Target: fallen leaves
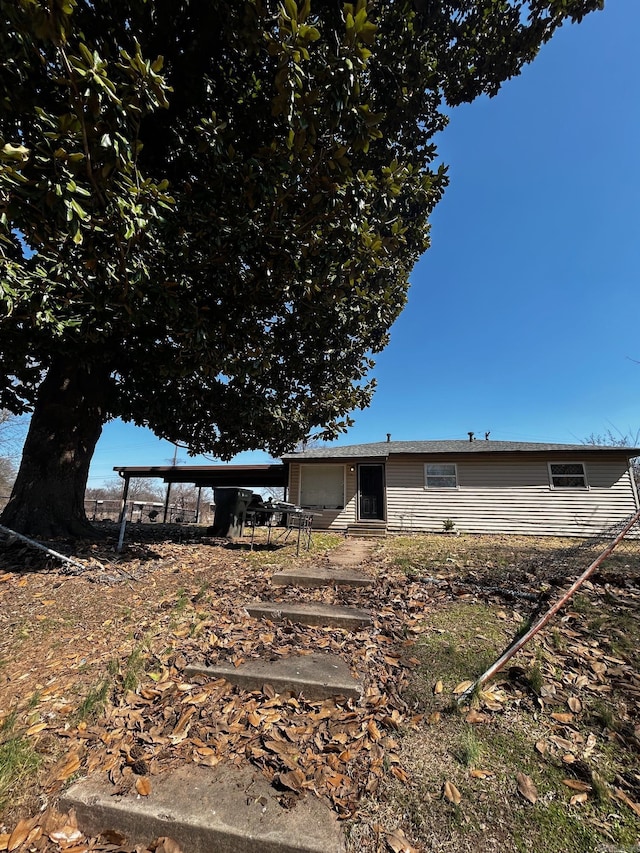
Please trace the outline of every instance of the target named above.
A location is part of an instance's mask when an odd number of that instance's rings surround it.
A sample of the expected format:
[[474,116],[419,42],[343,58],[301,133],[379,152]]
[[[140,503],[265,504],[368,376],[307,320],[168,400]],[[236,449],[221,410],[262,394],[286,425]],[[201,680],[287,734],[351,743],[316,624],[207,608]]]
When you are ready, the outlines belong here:
[[[433,588],[381,574],[381,590],[363,594],[363,606],[378,601],[378,617],[373,634],[257,624],[242,615],[243,598],[268,595],[266,573],[226,559],[219,589],[211,586],[208,603],[193,595],[201,585],[202,554],[194,552],[174,564],[179,573],[173,586],[186,585],[188,605],[178,617],[173,610],[176,598],[164,577],[154,576],[140,561],[129,564],[146,571],[149,582],[164,584],[162,594],[133,596],[134,617],[124,626],[117,603],[101,617],[90,615],[91,633],[77,633],[77,645],[57,651],[48,659],[28,661],[30,692],[23,688],[25,706],[34,684],[43,684],[43,714],[23,714],[22,730],[39,750],[43,741],[54,738],[65,747],[62,759],[46,771],[52,791],[78,772],[101,771],[110,774],[114,788],[134,796],[151,796],[155,777],[176,764],[189,761],[205,765],[251,761],[289,800],[318,793],[328,799],[341,819],[354,815],[364,794],[375,795],[388,777],[412,786],[417,778],[406,765],[397,732],[415,724],[421,710],[431,738],[446,740],[452,728],[446,704],[454,681],[473,674],[473,668],[453,674],[439,664],[425,683],[426,707],[409,710],[401,697],[414,650],[406,640],[425,633],[424,615],[432,604]],[[549,765],[568,775],[562,786],[554,774],[555,797],[562,790],[564,803],[577,808],[591,799],[594,810],[599,804],[587,780],[570,778],[587,760],[596,766],[606,752],[632,750],[640,732],[631,725],[640,697],[640,679],[621,652],[615,652],[578,612],[540,635],[535,654],[523,651],[520,670],[525,676],[538,664],[541,688],[536,692],[521,677],[479,690],[464,718],[481,742],[500,718],[506,724],[520,713],[530,722],[530,755],[542,774]],[[307,702],[301,697],[277,695],[271,684],[252,692],[236,690],[223,682],[184,683],[181,668],[196,657],[236,663],[254,657],[306,653],[320,648],[343,656],[359,672],[368,674],[370,688],[361,703]],[[113,655],[124,661],[132,646],[113,647],[120,630],[152,637],[144,682],[121,695],[102,720],[74,727],[74,686],[87,667],[101,661],[102,672]],[[445,814],[473,810],[474,801],[503,784],[504,766],[485,752],[480,765],[455,776],[454,764],[442,769],[429,791]],[[638,789],[620,777],[609,789],[631,821],[638,815]],[[522,773],[516,790],[511,783],[511,797],[523,796],[519,809],[529,811],[528,803],[546,804],[530,778]],[[1,576],[3,596],[19,594],[26,602],[37,577]],[[381,844],[394,852],[413,853],[415,849],[402,831],[381,832]],[[54,591],[44,588],[30,615],[55,618]],[[39,828],[22,824],[0,836],[0,851],[22,837],[21,845]],[[612,705],[617,719],[592,726],[594,700]],[[335,591],[307,593],[319,600],[354,604],[351,594]],[[72,827],[66,843],[76,853],[89,847]],[[176,853],[179,849],[172,839],[158,839],[156,853]],[[610,698],[624,693],[627,704],[622,713]],[[156,549],[168,565],[178,551]],[[511,610],[502,614],[500,629],[510,630]],[[473,683],[465,679],[454,688],[462,693]],[[299,601],[299,593],[290,589],[281,595]],[[22,688],[13,670],[10,689]],[[32,846],[53,838],[44,831]],[[86,582],[76,578],[68,584],[79,589]],[[514,767],[533,768],[526,760]],[[590,819],[591,806],[580,818]],[[447,777],[451,774],[465,794]]]
[[530,777],[522,772],[518,772],[516,775],[517,788],[520,794],[529,802],[533,804],[537,803],[538,797],[537,788]]
[[588,784],[577,779],[569,778],[565,778],[561,780],[563,785],[573,790],[577,791],[581,793],[586,793],[592,790],[592,786]]
[[37,823],[37,818],[23,819],[18,822],[8,839],[6,849],[11,853],[16,850],[29,839],[32,832]]
[[137,792],[140,796],[147,797],[151,793],[152,787],[150,780],[145,776],[141,776],[136,779],[135,788]]
[[445,781],[443,787],[443,796],[446,800],[455,805],[459,805],[462,800],[462,795],[456,786],[451,781]]
[[394,853],[420,853],[417,849],[411,845],[402,829],[399,828],[386,835],[386,842],[390,850]]
[[637,803],[631,800],[625,792],[619,787],[615,787],[613,791],[613,796],[621,802],[628,806],[634,813],[640,817],[640,804]]
[[474,682],[470,680],[464,680],[456,685],[456,686],[453,690],[454,695],[460,695],[464,693],[468,690],[473,686]]

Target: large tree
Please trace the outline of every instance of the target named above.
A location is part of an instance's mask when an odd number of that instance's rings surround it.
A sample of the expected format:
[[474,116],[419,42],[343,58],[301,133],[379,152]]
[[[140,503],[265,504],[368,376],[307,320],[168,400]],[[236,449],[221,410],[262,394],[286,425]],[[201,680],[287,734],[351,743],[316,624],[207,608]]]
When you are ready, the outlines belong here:
[[497,92],[502,81],[518,73],[565,19],[578,20],[603,0],[364,0],[353,4],[322,0],[0,0],[0,202],[2,407],[33,416],[12,498],[1,519],[7,526],[42,536],[86,533],[83,498],[89,464],[103,424],[116,416],[151,428],[158,435],[225,458],[243,449],[264,448],[278,455],[317,427],[323,437],[335,437],[349,422],[349,411],[368,405],[374,385],[366,377],[405,301],[409,272],[428,244],[428,216],[446,188],[446,169],[434,167],[433,135],[447,123],[441,108]]

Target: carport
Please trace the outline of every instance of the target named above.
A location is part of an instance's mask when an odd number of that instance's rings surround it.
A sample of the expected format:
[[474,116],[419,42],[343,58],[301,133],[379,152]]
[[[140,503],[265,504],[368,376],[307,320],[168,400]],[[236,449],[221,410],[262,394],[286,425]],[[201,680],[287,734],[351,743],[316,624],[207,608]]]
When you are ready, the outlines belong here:
[[261,465],[165,466],[115,466],[113,470],[124,480],[119,521],[121,525],[121,540],[123,540],[126,515],[126,509],[130,480],[134,478],[152,478],[161,479],[167,486],[162,522],[166,522],[172,483],[189,483],[198,487],[198,506],[202,488],[231,487],[257,488],[270,487],[277,487],[285,489],[285,501],[288,482],[288,463],[274,463]]

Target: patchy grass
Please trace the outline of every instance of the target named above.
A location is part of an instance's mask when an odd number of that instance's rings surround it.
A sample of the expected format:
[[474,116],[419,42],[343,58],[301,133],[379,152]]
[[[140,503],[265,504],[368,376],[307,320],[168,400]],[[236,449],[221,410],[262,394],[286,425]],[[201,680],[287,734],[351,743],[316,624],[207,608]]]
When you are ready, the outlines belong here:
[[[423,627],[424,633],[417,639],[413,652],[419,662],[409,689],[409,696],[413,706],[428,713],[443,709],[443,703],[450,701],[451,693],[458,683],[464,680],[473,680],[484,672],[506,645],[514,631],[506,622],[496,617],[496,610],[484,604],[455,602],[444,606],[429,616]],[[440,680],[443,688],[441,692],[434,693],[435,686]]]
[[[385,548],[387,560],[410,579],[422,578],[441,599],[414,631],[416,641],[411,652],[418,661],[407,696],[423,719],[401,739],[401,763],[410,778],[405,782],[388,776],[378,796],[367,800],[362,821],[351,829],[350,852],[385,850],[376,827],[401,827],[417,850],[465,853],[592,853],[597,850],[635,850],[640,832],[640,818],[622,798],[627,797],[640,811],[640,681],[637,677],[640,628],[636,607],[640,597],[640,544],[627,542],[613,563],[600,567],[601,584],[586,584],[561,615],[524,649],[469,707],[458,708],[453,691],[459,682],[477,678],[527,623],[533,604],[506,596],[500,601],[500,589],[532,592],[558,585],[558,577],[572,579],[589,564],[593,556],[574,542],[500,537],[422,537],[392,539]],[[537,791],[536,803],[528,802],[518,790],[518,773],[529,778]],[[462,797],[457,805],[445,797],[445,782],[453,783]],[[614,589],[611,581],[621,583],[624,595]]]
[[94,720],[103,713],[106,707],[110,692],[113,686],[113,682],[112,678],[104,677],[98,684],[91,688],[82,700],[76,711],[76,720],[79,722],[88,722]]
[[309,552],[304,548],[301,541],[300,555],[296,556],[297,531],[292,532],[283,548],[285,529],[273,528],[271,535],[271,541],[267,545],[267,529],[258,527],[255,532],[254,550],[249,550],[249,545],[245,543],[233,546],[241,549],[250,565],[265,569],[279,569],[290,565],[293,557],[297,565],[303,565],[310,562],[317,562],[345,541],[343,535],[322,531],[316,531],[312,532]]
[[33,783],[41,762],[41,758],[30,740],[16,732],[17,713],[12,712],[0,723],[0,809],[4,808],[10,796],[15,799],[20,800],[20,790],[28,789]]
[[[257,751],[256,768],[282,773],[276,754],[261,749],[256,721],[273,727],[271,698],[209,684],[193,703],[181,670],[190,660],[231,660],[324,650],[340,655],[366,677],[372,690],[367,702],[337,706],[335,721],[323,714],[311,725],[310,710],[299,697],[279,703],[274,731],[307,738],[295,765],[318,785],[328,767],[345,788],[336,798],[358,810],[350,817],[343,806],[349,853],[388,853],[388,833],[401,828],[419,853],[593,853],[603,845],[631,850],[640,832],[640,818],[631,807],[640,803],[640,681],[638,674],[640,575],[640,543],[632,544],[599,570],[597,578],[466,707],[458,708],[455,687],[480,675],[524,626],[544,595],[551,599],[585,566],[592,553],[572,540],[436,535],[392,538],[376,543],[365,570],[379,580],[372,590],[273,588],[270,575],[284,566],[323,563],[343,537],[314,532],[311,551],[295,555],[295,542],[267,547],[259,530],[255,549],[246,543],[132,542],[108,571],[122,570],[122,580],[109,586],[51,572],[19,571],[0,586],[3,610],[13,615],[0,640],[0,717],[5,719],[0,766],[13,766],[2,818],[9,827],[20,817],[35,815],[51,791],[47,779],[60,761],[59,786],[76,773],[107,766],[123,784],[134,744],[145,743],[145,762],[171,765],[215,749],[220,760],[243,763]],[[288,624],[272,626],[249,619],[244,608],[248,599],[279,598],[367,607],[374,616],[374,627],[351,634]],[[538,793],[535,804],[518,791],[518,774],[525,774]],[[189,733],[166,742],[193,707]],[[30,802],[20,801],[19,790],[31,790]],[[114,554],[91,552],[108,564]],[[79,749],[80,759],[66,761],[71,751]],[[44,732],[26,735],[44,724]]]

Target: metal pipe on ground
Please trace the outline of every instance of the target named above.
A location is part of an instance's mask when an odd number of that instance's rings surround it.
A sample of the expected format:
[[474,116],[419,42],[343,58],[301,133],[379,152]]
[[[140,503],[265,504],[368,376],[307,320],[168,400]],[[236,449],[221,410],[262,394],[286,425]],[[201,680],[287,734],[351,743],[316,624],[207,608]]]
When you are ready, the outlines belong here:
[[0,531],[25,543],[32,548],[42,551],[55,558],[72,565],[85,571],[87,566],[48,547],[24,535],[10,529],[0,524]]
[[624,538],[634,525],[640,521],[640,509],[625,525],[621,531],[615,538],[574,582],[571,586],[523,635],[510,645],[504,653],[466,690],[459,697],[457,701],[459,705],[466,701],[484,684],[502,669],[507,662],[535,636],[553,617],[575,593],[580,587],[613,551]]

